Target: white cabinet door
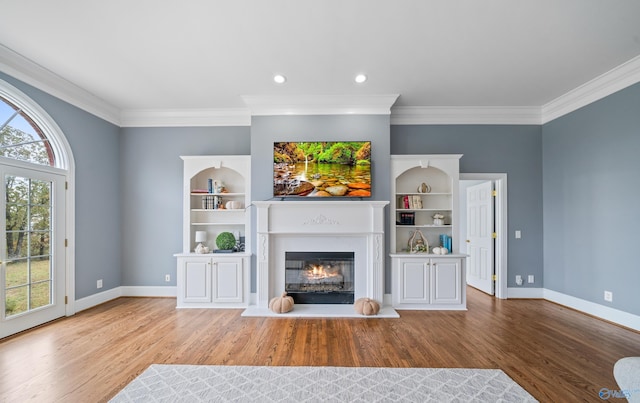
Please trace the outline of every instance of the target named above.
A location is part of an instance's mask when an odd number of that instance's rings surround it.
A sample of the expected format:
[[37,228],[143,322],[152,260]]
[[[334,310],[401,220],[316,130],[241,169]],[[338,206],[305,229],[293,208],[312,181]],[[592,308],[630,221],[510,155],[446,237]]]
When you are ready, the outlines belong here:
[[215,258],[212,264],[213,268],[213,288],[214,292],[213,299],[213,303],[230,303],[228,302],[242,303],[244,298],[243,291],[243,259],[225,260],[216,261]]
[[399,261],[398,283],[397,291],[399,294],[398,299],[398,303],[403,304],[427,304],[430,302],[429,287],[429,259],[412,259],[410,260],[403,260]]
[[196,258],[192,259],[185,259],[183,262],[180,278],[182,284],[178,284],[178,291],[183,294],[181,300],[186,303],[203,302],[211,302],[212,295],[211,292],[211,260],[207,258]]
[[432,304],[460,304],[462,301],[462,281],[461,277],[462,273],[461,259],[441,259],[435,258],[431,260],[431,284]]

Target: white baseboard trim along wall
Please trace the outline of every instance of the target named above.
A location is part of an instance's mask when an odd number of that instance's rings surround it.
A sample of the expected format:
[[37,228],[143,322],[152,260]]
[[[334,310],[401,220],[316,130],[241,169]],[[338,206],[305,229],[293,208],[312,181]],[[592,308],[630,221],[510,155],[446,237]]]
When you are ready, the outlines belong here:
[[[541,288],[508,288],[508,299],[544,299],[576,310],[640,332],[640,316],[632,314],[602,305],[547,289]],[[85,310],[119,297],[175,297],[178,289],[174,286],[121,286],[74,301],[76,313]],[[387,305],[391,304],[390,294],[385,294],[383,303]],[[250,297],[255,298],[254,293]]]
[[519,298],[544,299],[576,310],[602,319],[640,332],[640,316],[632,314],[599,304],[544,288],[508,288],[508,298],[513,299]]
[[120,297],[177,297],[177,286],[121,286],[86,297],[75,301],[75,309],[76,313],[93,307]]

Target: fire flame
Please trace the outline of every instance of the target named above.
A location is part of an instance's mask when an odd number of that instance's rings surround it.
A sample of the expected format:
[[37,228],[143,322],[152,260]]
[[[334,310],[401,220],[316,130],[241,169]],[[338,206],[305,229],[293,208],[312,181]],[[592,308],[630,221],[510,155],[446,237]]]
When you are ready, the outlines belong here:
[[312,265],[311,264],[309,272],[308,270],[309,277],[316,279],[321,279],[335,277],[339,275],[339,272],[332,272],[325,270],[324,266],[320,265]]

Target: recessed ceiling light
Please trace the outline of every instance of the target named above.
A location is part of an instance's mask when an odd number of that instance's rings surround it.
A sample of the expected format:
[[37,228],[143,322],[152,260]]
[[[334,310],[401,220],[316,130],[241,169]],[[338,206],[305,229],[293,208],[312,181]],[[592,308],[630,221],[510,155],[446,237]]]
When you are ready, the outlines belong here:
[[273,78],[274,82],[278,84],[282,84],[287,81],[285,76],[280,74],[275,74]]
[[363,74],[358,74],[355,78],[355,82],[358,83],[363,83],[367,80],[367,76]]

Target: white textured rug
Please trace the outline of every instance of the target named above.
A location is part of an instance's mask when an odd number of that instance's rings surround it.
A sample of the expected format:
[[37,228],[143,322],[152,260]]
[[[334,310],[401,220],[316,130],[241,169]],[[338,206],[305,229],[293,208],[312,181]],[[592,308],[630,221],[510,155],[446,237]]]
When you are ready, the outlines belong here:
[[294,367],[240,366],[164,365],[153,364],[113,398],[111,402],[224,402],[228,401],[247,402],[396,402],[400,401],[415,402],[535,402],[536,400],[502,371],[494,369],[381,368],[359,367]]

